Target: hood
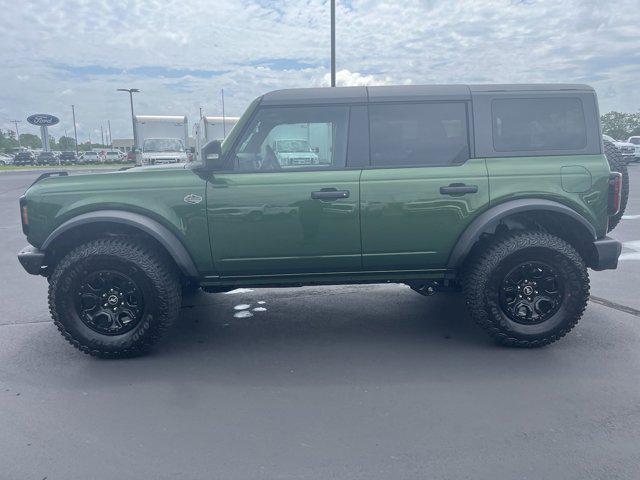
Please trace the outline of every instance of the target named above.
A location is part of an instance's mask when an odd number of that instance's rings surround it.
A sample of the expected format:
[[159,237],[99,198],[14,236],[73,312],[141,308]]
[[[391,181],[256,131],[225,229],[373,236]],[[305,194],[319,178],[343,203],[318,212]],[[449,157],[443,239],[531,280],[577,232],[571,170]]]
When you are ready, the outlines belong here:
[[[166,164],[147,165],[128,167],[118,170],[122,172],[133,171],[139,172],[140,171],[175,169],[186,169],[186,163],[164,163]],[[173,156],[169,158],[175,158]]]
[[143,152],[143,157],[148,158],[174,158],[183,156],[186,157],[186,152],[175,151],[173,152]]
[[615,145],[618,147],[635,147],[638,146],[634,144],[629,142],[623,141],[615,141],[614,144]]

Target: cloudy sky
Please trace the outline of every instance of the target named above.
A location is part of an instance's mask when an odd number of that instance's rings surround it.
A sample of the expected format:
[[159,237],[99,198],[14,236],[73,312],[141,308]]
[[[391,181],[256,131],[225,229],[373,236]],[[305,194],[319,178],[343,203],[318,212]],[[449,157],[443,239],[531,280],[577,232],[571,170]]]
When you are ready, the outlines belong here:
[[[191,122],[197,118],[200,105],[206,114],[221,114],[220,88],[225,88],[226,115],[239,115],[254,96],[277,88],[328,85],[330,26],[328,0],[203,0],[148,1],[0,0],[3,21],[0,30],[0,128],[10,128],[9,119],[22,119],[22,131],[34,131],[24,120],[31,113],[51,113],[60,117],[61,125],[50,130],[54,137],[72,131],[71,104],[76,105],[79,140],[99,139],[100,125],[111,121],[113,138],[131,137],[128,98],[116,88],[139,88],[142,92],[135,97],[136,114],[187,114]],[[640,5],[637,0],[384,0],[337,0],[337,49],[338,83],[348,85],[451,83],[579,82],[594,85],[599,95],[601,110],[639,111],[640,107]]]

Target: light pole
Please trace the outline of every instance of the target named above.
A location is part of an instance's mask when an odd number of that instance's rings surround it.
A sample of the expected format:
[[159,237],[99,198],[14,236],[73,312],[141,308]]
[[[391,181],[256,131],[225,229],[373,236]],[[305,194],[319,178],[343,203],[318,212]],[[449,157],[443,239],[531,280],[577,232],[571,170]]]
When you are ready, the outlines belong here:
[[226,138],[226,124],[225,113],[224,94],[224,90],[222,87],[221,91],[222,107],[223,128],[223,139]]
[[110,122],[110,120],[108,120],[108,128],[109,146],[111,148],[113,148],[112,137]]
[[16,136],[18,143],[20,149],[21,145],[19,137],[18,123],[21,123],[21,120],[11,120],[12,124],[13,122],[15,126]]
[[331,0],[331,87],[336,87],[336,70],[335,47],[335,0]]
[[74,105],[71,105],[72,109],[73,122],[74,128],[74,134],[75,144],[76,158],[78,155],[78,145],[77,132],[75,114],[75,110]]
[[132,122],[133,134],[133,148],[135,149],[137,146],[137,135],[135,125],[135,121],[133,103],[133,93],[137,93],[141,91],[140,90],[135,88],[133,89],[117,89],[117,91],[121,91],[128,92],[130,96],[130,102]]

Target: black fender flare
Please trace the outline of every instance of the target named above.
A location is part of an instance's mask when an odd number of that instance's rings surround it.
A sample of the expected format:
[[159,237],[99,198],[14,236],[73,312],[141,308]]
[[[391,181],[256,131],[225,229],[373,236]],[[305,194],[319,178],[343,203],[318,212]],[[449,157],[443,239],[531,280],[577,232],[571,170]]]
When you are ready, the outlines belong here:
[[582,225],[595,242],[597,233],[593,225],[575,210],[561,203],[544,199],[518,199],[505,202],[492,207],[481,214],[468,226],[458,239],[456,244],[449,257],[447,268],[453,269],[459,267],[483,232],[494,230],[501,220],[512,214],[530,211],[546,211],[560,213],[569,217]]
[[78,215],[66,221],[51,232],[40,248],[46,251],[49,246],[62,234],[74,228],[93,223],[102,222],[113,223],[130,226],[138,229],[149,235],[159,242],[173,259],[178,267],[184,275],[197,278],[199,275],[192,258],[182,243],[173,232],[155,220],[145,215],[126,211],[114,210],[99,210]]

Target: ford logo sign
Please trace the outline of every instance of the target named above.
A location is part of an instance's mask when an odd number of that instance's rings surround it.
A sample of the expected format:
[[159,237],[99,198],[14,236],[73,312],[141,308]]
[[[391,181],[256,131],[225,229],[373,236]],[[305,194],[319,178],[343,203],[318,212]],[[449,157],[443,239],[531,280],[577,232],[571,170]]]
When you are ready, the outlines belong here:
[[55,125],[59,123],[59,119],[53,115],[45,114],[35,114],[28,117],[27,120],[30,124],[37,126],[50,126]]

